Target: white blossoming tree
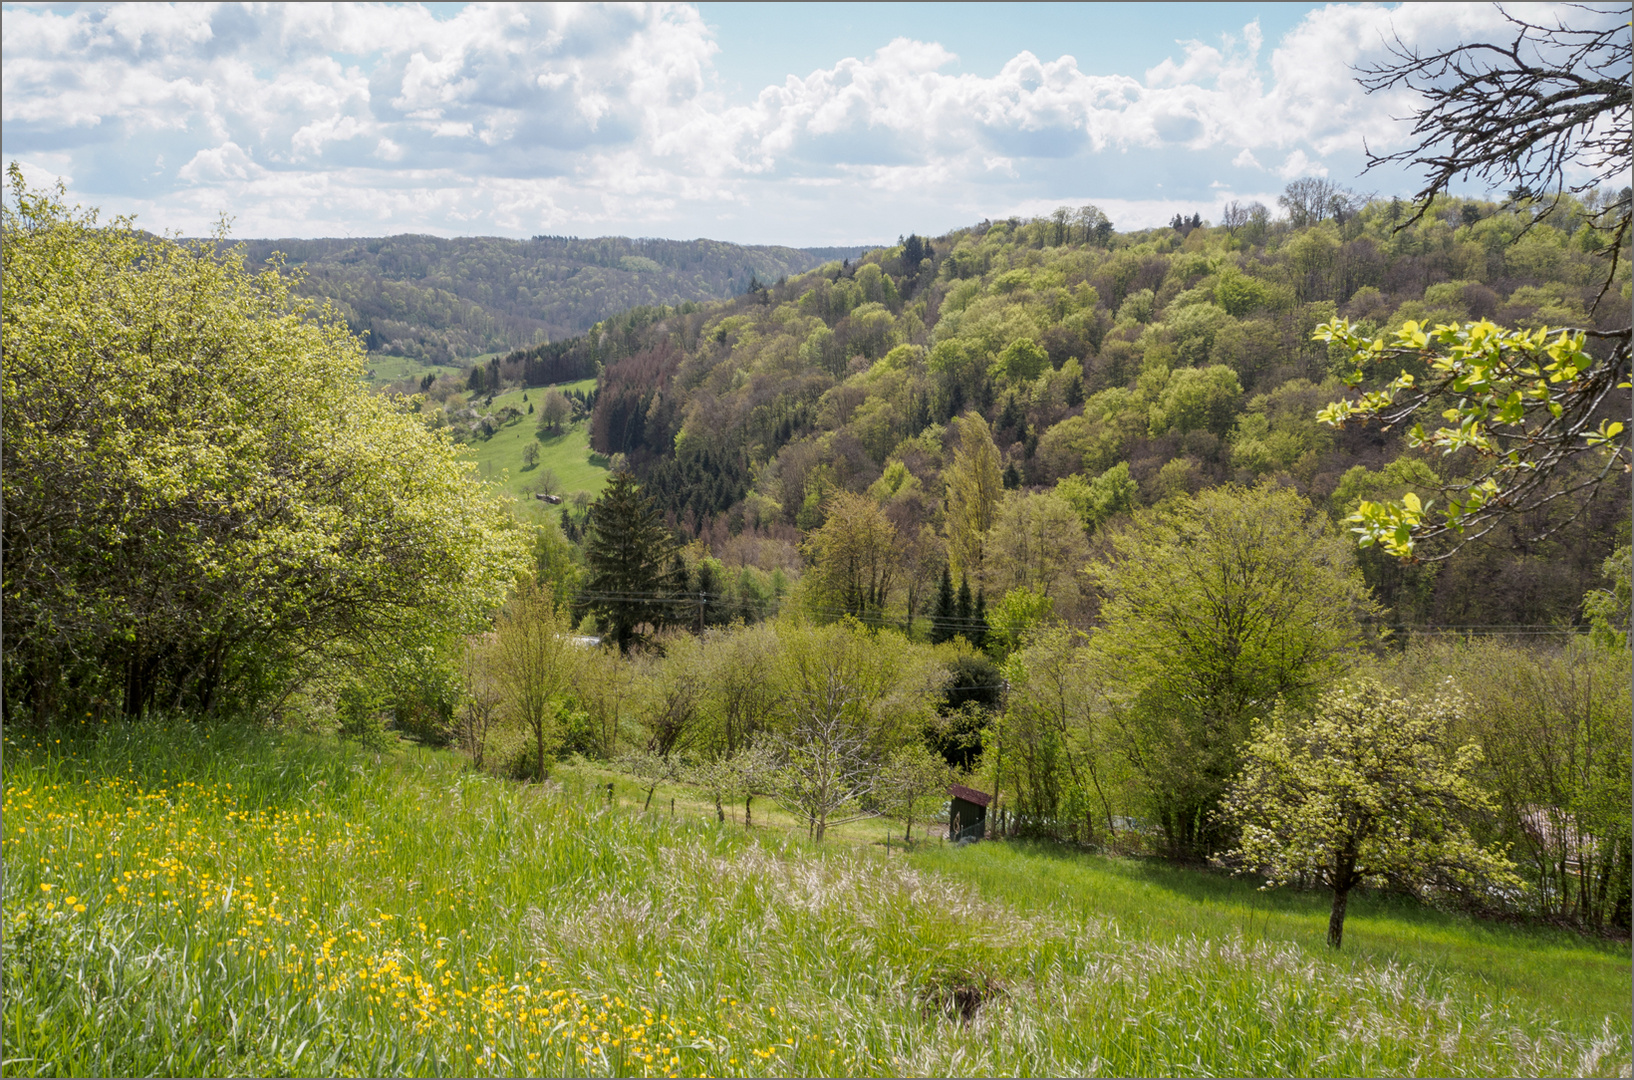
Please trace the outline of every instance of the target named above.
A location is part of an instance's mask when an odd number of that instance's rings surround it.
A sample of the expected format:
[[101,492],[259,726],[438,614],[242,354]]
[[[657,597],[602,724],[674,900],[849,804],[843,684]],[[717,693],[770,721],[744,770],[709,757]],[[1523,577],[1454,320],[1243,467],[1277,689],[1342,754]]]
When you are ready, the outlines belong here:
[[1239,846],[1224,857],[1242,871],[1264,873],[1269,888],[1300,877],[1314,878],[1333,890],[1327,944],[1340,948],[1349,893],[1359,884],[1392,884],[1417,890],[1427,886],[1519,886],[1506,855],[1476,843],[1465,823],[1467,813],[1491,811],[1491,797],[1470,779],[1482,751],[1469,743],[1448,754],[1441,739],[1461,704],[1450,694],[1413,702],[1399,697],[1373,679],[1352,679],[1321,697],[1307,714],[1279,707],[1269,722],[1259,722],[1243,752],[1244,763],[1223,803],[1224,814],[1240,830]]

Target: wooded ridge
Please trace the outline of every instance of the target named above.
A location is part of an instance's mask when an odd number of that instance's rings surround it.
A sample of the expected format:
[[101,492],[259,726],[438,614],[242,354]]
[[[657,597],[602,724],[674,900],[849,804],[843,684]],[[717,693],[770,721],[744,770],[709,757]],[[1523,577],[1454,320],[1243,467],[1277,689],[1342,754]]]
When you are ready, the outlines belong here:
[[404,356],[438,364],[451,364],[485,354],[583,333],[598,320],[630,307],[725,298],[746,291],[751,284],[809,270],[825,260],[859,255],[861,248],[798,249],[776,246],[745,246],[710,240],[684,241],[603,237],[536,236],[529,240],[488,237],[445,238],[408,234],[377,238],[243,240],[247,262],[254,267],[280,252],[285,266],[305,272],[300,294],[333,302],[372,353]]

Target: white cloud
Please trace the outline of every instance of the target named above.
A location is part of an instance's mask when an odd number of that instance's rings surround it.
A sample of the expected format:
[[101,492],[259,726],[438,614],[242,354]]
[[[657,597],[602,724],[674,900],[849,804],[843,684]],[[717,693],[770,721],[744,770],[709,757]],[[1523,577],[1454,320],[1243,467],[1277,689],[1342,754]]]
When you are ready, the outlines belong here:
[[[716,43],[690,5],[472,5],[444,20],[420,6],[337,5],[149,5],[6,9],[0,75],[0,134],[7,156],[73,175],[88,199],[153,216],[149,227],[203,228],[224,208],[238,215],[240,232],[287,235],[361,228],[529,233],[542,231],[699,232],[730,214],[740,238],[799,239],[895,235],[904,216],[934,214],[947,226],[1030,200],[1128,205],[1137,217],[1174,204],[1133,197],[1163,186],[1145,167],[1156,164],[1174,188],[1189,170],[1200,206],[1211,205],[1205,179],[1226,163],[1291,177],[1328,174],[1336,160],[1357,161],[1363,138],[1377,150],[1401,145],[1413,101],[1398,95],[1364,95],[1352,68],[1384,57],[1389,35],[1428,47],[1499,31],[1502,16],[1487,4],[1330,5],[1316,9],[1268,51],[1257,22],[1214,43],[1191,41],[1142,76],[1088,74],[1072,56],[1017,55],[991,77],[960,73],[941,44],[898,38],[872,53],[766,87],[750,104],[729,106],[712,77]],[[154,176],[144,163],[158,156],[185,165]],[[1195,154],[1209,155],[1207,167],[1173,167]]]
[[[1201,199],[1163,198],[1095,200],[1096,205],[1106,213],[1119,229],[1141,229],[1166,225],[1177,213],[1187,217],[1196,212],[1210,222],[1219,222],[1227,204],[1234,201],[1246,205],[1257,201],[1274,208],[1278,192],[1252,192],[1246,193],[1218,190]],[[1017,216],[1045,216],[1059,204],[1060,200],[1025,200],[1011,205],[992,217]]]
[[231,140],[221,146],[200,151],[187,163],[178,170],[178,175],[182,180],[197,183],[232,181],[248,181],[253,175],[265,175],[265,170],[257,166],[245,150]]
[[1304,175],[1323,177],[1327,176],[1329,171],[1325,165],[1309,159],[1303,150],[1296,149],[1288,155],[1277,171],[1284,180],[1291,180]]
[[49,188],[59,181],[71,186],[74,182],[69,155],[63,154],[39,154],[30,159],[18,159],[17,163],[27,184],[32,188],[39,189]]

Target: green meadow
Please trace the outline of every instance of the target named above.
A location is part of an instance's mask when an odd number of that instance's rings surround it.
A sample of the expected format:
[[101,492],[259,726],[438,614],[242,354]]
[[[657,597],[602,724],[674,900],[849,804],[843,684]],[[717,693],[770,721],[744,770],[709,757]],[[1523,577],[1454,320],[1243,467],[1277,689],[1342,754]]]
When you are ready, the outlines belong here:
[[371,386],[380,387],[409,378],[419,380],[428,374],[439,377],[448,374],[460,374],[460,369],[444,365],[435,365],[411,357],[383,354],[370,354],[367,359],[367,370],[366,381]]
[[[497,430],[491,438],[475,440],[462,448],[483,479],[524,500],[531,500],[547,470],[557,478],[556,493],[568,497],[581,490],[594,498],[606,484],[609,472],[605,465],[593,462],[586,419],[564,426],[562,433],[541,438],[537,435],[537,413],[528,413],[529,404],[536,408],[550,389],[592,391],[596,380],[587,379],[553,386],[514,390],[494,396],[491,406],[484,397],[475,403],[483,414],[502,411],[507,405],[523,414],[522,418]],[[540,452],[537,464],[529,468],[522,454],[529,443],[538,445]]]
[[814,848],[787,819],[758,807],[750,831],[679,786],[658,792],[650,813],[627,778],[609,795],[600,771],[562,766],[547,785],[522,785],[472,772],[457,755],[403,744],[378,753],[331,739],[234,726],[163,722],[7,730],[4,775],[4,1054],[6,1075],[1620,1075],[1630,1067],[1629,949],[1558,933],[1475,921],[1384,898],[1355,902],[1344,952],[1321,946],[1322,897],[1273,892],[1196,871],[1021,844],[882,846],[878,820]]
[[[528,405],[536,406],[550,389],[590,392],[596,387],[594,378],[553,385],[513,390],[495,396],[490,404],[484,396],[462,395],[483,414],[498,412],[509,406],[523,413],[522,419],[500,428],[490,439],[478,439],[462,447],[466,457],[474,462],[482,479],[525,501],[532,501],[547,470],[557,478],[556,493],[568,497],[581,490],[594,498],[605,485],[609,472],[605,465],[593,462],[588,435],[588,421],[583,419],[565,426],[560,434],[539,438],[536,433],[536,413],[528,414]],[[407,357],[378,354],[370,356],[367,383],[378,388],[403,380],[458,373],[460,369],[434,365]],[[523,459],[523,451],[530,441],[537,443],[540,452],[538,462],[530,468]],[[496,354],[485,354],[478,362]]]

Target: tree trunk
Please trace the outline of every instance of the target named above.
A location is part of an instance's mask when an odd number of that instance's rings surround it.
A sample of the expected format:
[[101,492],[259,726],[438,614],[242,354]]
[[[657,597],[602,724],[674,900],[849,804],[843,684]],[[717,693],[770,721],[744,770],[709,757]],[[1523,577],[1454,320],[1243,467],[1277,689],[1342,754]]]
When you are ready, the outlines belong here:
[[723,806],[718,790],[715,794],[715,805],[717,812],[718,822],[724,824],[725,820]]
[[535,725],[538,756],[538,781],[543,784],[545,778],[545,761],[544,734],[543,723]]
[[745,803],[745,828],[747,832],[752,826],[752,795],[746,796]]
[[1348,900],[1349,885],[1343,888],[1335,886],[1333,892],[1333,899],[1328,929],[1327,942],[1330,947],[1337,950],[1342,946],[1343,927]]
[[1328,949],[1338,949],[1345,939],[1345,906],[1350,900],[1350,888],[1340,889],[1333,889],[1333,910],[1328,915]]

